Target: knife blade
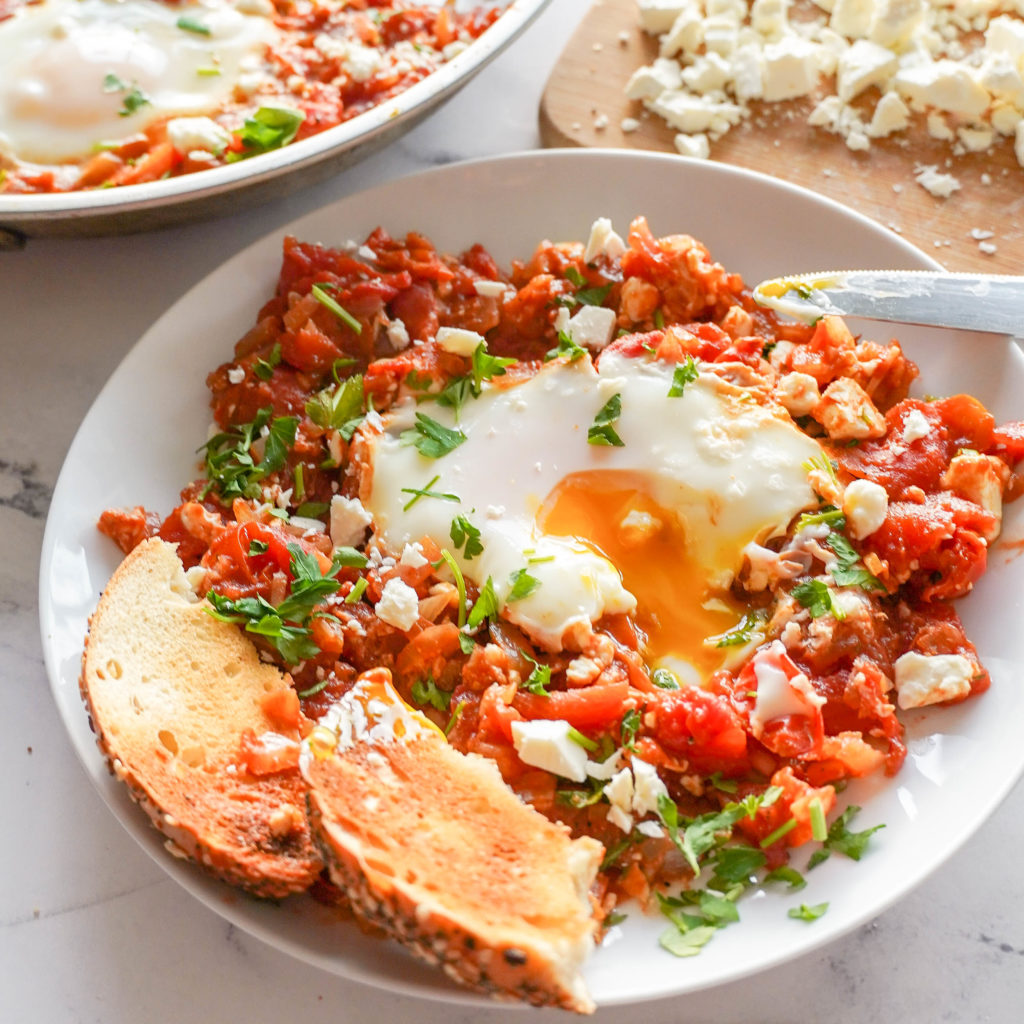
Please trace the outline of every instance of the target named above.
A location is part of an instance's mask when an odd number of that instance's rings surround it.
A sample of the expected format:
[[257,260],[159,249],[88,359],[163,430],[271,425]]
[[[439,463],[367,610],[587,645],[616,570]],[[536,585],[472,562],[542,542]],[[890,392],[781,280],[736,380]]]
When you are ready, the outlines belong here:
[[825,315],[859,316],[864,318],[1005,334],[1024,335],[1024,276],[921,271],[860,270],[821,272],[794,275],[763,281],[753,290],[753,298],[760,304],[804,322],[812,322]]

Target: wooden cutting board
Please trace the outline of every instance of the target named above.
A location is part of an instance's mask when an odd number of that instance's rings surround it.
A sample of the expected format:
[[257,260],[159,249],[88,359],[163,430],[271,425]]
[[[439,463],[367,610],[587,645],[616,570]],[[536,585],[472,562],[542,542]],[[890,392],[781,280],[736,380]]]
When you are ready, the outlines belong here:
[[[1012,142],[1004,139],[989,153],[954,156],[948,144],[931,139],[920,123],[895,138],[874,141],[868,153],[853,153],[838,136],[806,125],[806,117],[817,99],[807,98],[780,104],[752,104],[752,116],[711,146],[711,158],[774,175],[832,198],[881,223],[923,249],[950,270],[1024,274],[1024,172],[1014,156]],[[627,100],[623,89],[634,70],[657,56],[657,40],[640,30],[635,0],[594,0],[556,65],[543,94],[540,111],[541,136],[546,146],[598,146],[674,152],[674,131],[635,101]],[[946,200],[933,197],[914,181],[914,166],[930,163],[960,179],[962,189]],[[993,231],[994,255],[983,254],[971,231]],[[624,133],[619,124],[627,117],[640,119],[640,129]],[[842,239],[836,239],[837,264],[842,264]]]

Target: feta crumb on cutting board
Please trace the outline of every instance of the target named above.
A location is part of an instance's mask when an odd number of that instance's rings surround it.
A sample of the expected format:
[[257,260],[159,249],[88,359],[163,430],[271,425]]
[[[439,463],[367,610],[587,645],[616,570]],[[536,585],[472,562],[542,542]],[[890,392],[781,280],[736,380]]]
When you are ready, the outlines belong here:
[[[708,156],[710,145],[750,115],[749,100],[775,102],[816,95],[833,85],[810,114],[808,123],[839,135],[852,150],[869,151],[873,140],[906,132],[913,114],[924,115],[930,137],[948,142],[954,154],[986,151],[1002,138],[1011,139],[1018,162],[1024,167],[1024,2],[1013,0],[815,0],[816,18],[790,17],[791,0],[638,0],[641,27],[659,39],[659,55],[651,65],[637,69],[627,83],[626,94],[663,118],[676,132],[675,149],[688,156]],[[933,195],[946,199],[961,186],[954,176],[919,166],[914,179]]]

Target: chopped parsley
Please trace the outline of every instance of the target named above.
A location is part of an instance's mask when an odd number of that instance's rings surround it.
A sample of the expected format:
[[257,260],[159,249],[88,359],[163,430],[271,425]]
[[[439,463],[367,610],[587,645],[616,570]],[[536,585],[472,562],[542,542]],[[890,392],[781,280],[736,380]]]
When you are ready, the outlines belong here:
[[457,418],[462,406],[472,397],[477,397],[481,394],[483,382],[506,374],[506,368],[518,362],[515,358],[494,356],[488,353],[486,341],[481,341],[475,348],[471,358],[471,372],[465,376],[456,377],[449,381],[437,397],[437,402],[454,410]]
[[500,609],[500,603],[494,590],[492,580],[489,575],[480,590],[477,599],[469,613],[466,624],[473,629],[482,624],[485,619],[497,616]]
[[620,731],[621,745],[626,749],[631,750],[635,749],[635,739],[642,722],[640,710],[634,708],[629,710],[624,714],[620,724]]
[[129,85],[117,75],[109,72],[103,79],[103,93],[123,93],[122,108],[117,114],[121,117],[128,117],[138,111],[142,106],[149,105],[151,101],[135,82]]
[[521,655],[534,666],[526,680],[522,682],[520,688],[536,695],[543,696],[550,696],[546,688],[550,683],[551,671],[550,666],[543,665],[524,651],[520,650]]
[[833,851],[841,853],[858,862],[866,849],[871,836],[885,826],[880,824],[858,832],[851,832],[848,827],[850,821],[860,810],[859,806],[851,805],[842,812],[829,829],[821,849],[817,850],[811,857],[808,863],[810,869],[827,860]]
[[611,282],[601,286],[586,287],[587,281],[575,266],[571,265],[566,268],[565,277],[577,290],[573,296],[564,296],[560,299],[561,304],[570,306],[578,304],[600,306],[602,305],[611,288]]
[[424,488],[400,488],[401,492],[413,495],[403,507],[403,511],[407,511],[422,498],[426,497],[458,503],[462,502],[458,495],[450,492],[442,492],[431,490],[440,478],[440,474],[436,474]]
[[211,29],[206,25],[197,19],[186,16],[180,16],[176,22],[176,27],[184,31],[200,35],[207,36],[211,36]]
[[738,625],[727,631],[706,639],[704,644],[713,646],[718,649],[745,645],[761,635],[765,621],[764,613],[752,611],[746,614]]
[[489,381],[494,377],[506,375],[506,367],[513,365],[518,361],[514,358],[494,356],[488,353],[486,341],[482,341],[477,346],[472,355],[472,368],[473,390],[474,396],[479,396],[483,381]]
[[570,334],[564,331],[559,331],[557,337],[558,342],[556,347],[549,350],[544,357],[545,362],[561,357],[567,357],[570,362],[574,362],[586,355],[588,351],[573,339]]
[[[260,482],[284,466],[288,452],[295,441],[298,418],[290,416],[271,419],[273,408],[268,406],[259,410],[253,421],[235,426],[213,437],[199,451],[205,451],[205,466],[207,483],[202,493],[203,498],[212,490],[225,505],[237,497],[253,499],[261,497]],[[251,448],[260,437],[264,438],[263,456],[258,461]]]
[[783,865],[764,875],[763,882],[768,883],[773,883],[777,882],[786,884],[791,891],[798,891],[806,886],[806,880],[802,874],[794,868],[788,865]]
[[542,585],[537,578],[529,574],[527,569],[523,568],[514,571],[509,577],[510,589],[506,599],[507,604],[526,598]]
[[423,413],[416,412],[416,426],[401,433],[400,439],[404,444],[413,444],[424,457],[435,459],[446,455],[468,439],[459,428],[449,428]]
[[837,562],[830,570],[830,574],[838,586],[855,586],[871,591],[884,591],[885,587],[878,578],[862,566],[858,566],[860,556],[849,541],[843,534],[832,531],[824,542],[829,546],[836,556]]
[[799,920],[810,922],[817,920],[827,912],[829,905],[827,901],[814,905],[800,904],[800,906],[789,909],[788,913],[788,917]]
[[290,569],[293,577],[289,593],[276,607],[261,596],[229,599],[211,590],[207,596],[211,607],[206,609],[211,616],[222,621],[244,625],[245,631],[264,637],[278,652],[286,663],[292,665],[318,654],[320,650],[312,639],[309,623],[314,608],[341,586],[334,577],[341,565],[334,565],[326,576],[321,572],[319,561],[296,544],[288,544],[288,550],[291,554]]
[[821,525],[827,525],[836,530],[841,530],[845,527],[846,521],[845,517],[841,510],[833,506],[829,505],[822,508],[817,513],[802,513],[798,521],[796,528],[798,532],[808,526]]
[[418,680],[412,684],[411,695],[414,701],[421,706],[430,706],[439,711],[445,712],[449,710],[452,694],[439,688],[429,674],[425,679]]
[[686,384],[697,380],[699,373],[696,363],[692,356],[687,356],[685,360],[675,366],[671,387],[668,392],[668,397],[679,397],[683,395]]
[[329,284],[317,283],[311,286],[311,293],[316,300],[330,311],[357,335],[362,333],[362,326],[360,322],[328,293]]
[[463,556],[469,561],[484,551],[483,545],[480,539],[481,531],[470,522],[465,515],[459,515],[453,519],[450,528],[450,535],[456,550],[463,547]]
[[313,423],[325,430],[337,429],[346,441],[350,439],[364,417],[364,395],[363,376],[358,373],[337,384],[319,391],[306,402],[305,411]]
[[680,686],[677,678],[671,670],[662,667],[655,669],[651,676],[652,681],[655,686],[661,689],[670,690],[679,690]]
[[305,116],[302,112],[288,108],[260,107],[251,118],[246,119],[243,126],[236,134],[243,147],[241,151],[230,151],[225,158],[229,162],[234,162],[281,148],[289,143],[294,139]]
[[273,374],[274,368],[281,363],[282,355],[282,349],[280,343],[275,343],[267,359],[257,359],[252,370],[258,378],[265,381],[269,380]]
[[623,447],[624,443],[619,436],[612,425],[621,416],[621,395],[616,392],[605,404],[597,414],[592,425],[588,430],[587,442],[593,445]]
[[845,618],[845,613],[835,605],[833,592],[823,581],[816,579],[806,579],[794,586],[791,591],[792,595],[803,607],[807,609],[812,619],[816,619],[830,613],[840,620]]
[[[467,617],[467,598],[465,580],[456,560],[450,551],[442,549],[440,562],[434,564],[434,568],[439,568],[442,561],[446,564],[452,573],[458,593],[458,625],[460,629],[466,625]],[[463,652],[468,653],[466,649],[463,645]],[[460,637],[460,646],[462,642]]]

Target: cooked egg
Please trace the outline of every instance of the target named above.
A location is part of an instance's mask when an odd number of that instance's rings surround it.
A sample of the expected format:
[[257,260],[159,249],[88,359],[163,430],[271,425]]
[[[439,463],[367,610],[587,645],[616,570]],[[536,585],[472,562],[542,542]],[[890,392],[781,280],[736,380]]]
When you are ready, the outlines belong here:
[[[369,435],[371,475],[363,496],[381,544],[393,553],[426,535],[453,553],[464,576],[481,587],[490,578],[504,615],[546,650],[558,650],[571,627],[615,613],[632,612],[646,635],[645,655],[651,664],[684,661],[704,676],[722,664],[723,652],[703,640],[734,627],[743,614],[728,592],[746,544],[782,533],[799,511],[817,505],[804,464],[822,451],[781,409],[760,404],[753,394],[705,370],[677,397],[668,397],[674,367],[651,359],[634,359],[610,349],[595,367],[588,358],[544,365],[535,376],[517,383],[493,383],[464,405],[458,415],[432,402],[402,404],[384,417],[383,428]],[[464,433],[467,439],[441,458],[427,458],[400,435],[414,426],[417,411]],[[622,409],[613,426],[622,446],[588,444],[588,432],[600,410],[617,394]],[[478,531],[482,551],[470,557],[451,540],[451,523],[461,515]],[[516,575],[523,569],[537,582],[533,590],[518,600],[508,601]]]
[[27,161],[54,162],[82,158],[106,140],[116,140],[141,131],[154,119],[165,115],[205,113],[216,110],[230,95],[241,70],[260,60],[266,44],[277,32],[269,17],[244,14],[225,0],[173,4],[150,0],[44,0],[23,6],[0,24],[0,153]]

